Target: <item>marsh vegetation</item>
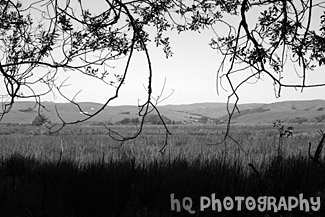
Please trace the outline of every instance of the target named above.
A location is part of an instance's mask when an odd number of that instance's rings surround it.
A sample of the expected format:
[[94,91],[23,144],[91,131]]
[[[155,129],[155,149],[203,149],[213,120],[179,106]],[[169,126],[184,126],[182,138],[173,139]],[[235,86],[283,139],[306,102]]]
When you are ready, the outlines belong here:
[[[170,129],[173,134],[168,141],[168,145],[163,153],[159,152],[164,143],[164,129],[160,126],[145,126],[143,133],[136,139],[121,144],[111,139],[103,127],[76,126],[64,129],[55,135],[37,134],[30,134],[31,131],[39,131],[43,129],[29,126],[12,125],[1,128],[0,152],[1,156],[0,169],[0,213],[4,216],[190,216],[186,211],[179,212],[171,211],[170,194],[174,193],[177,198],[189,197],[193,198],[193,210],[199,210],[199,198],[214,193],[220,198],[228,196],[297,196],[302,192],[306,198],[320,196],[323,205],[325,195],[325,170],[308,158],[309,143],[312,143],[311,151],[313,154],[322,136],[318,132],[323,125],[295,125],[292,137],[283,138],[281,155],[278,151],[279,131],[270,125],[250,126],[233,125],[232,136],[239,144],[231,140],[218,144],[222,140],[226,126],[204,125],[171,125]],[[275,213],[243,210],[239,212],[235,211],[226,211],[219,213],[209,210],[202,212],[197,212],[196,216],[208,216],[221,214],[225,216],[324,216],[324,206],[318,212],[308,213],[296,209],[290,212],[281,212]],[[125,135],[135,130],[135,126],[113,126],[121,133]],[[323,153],[320,161],[325,162]]]

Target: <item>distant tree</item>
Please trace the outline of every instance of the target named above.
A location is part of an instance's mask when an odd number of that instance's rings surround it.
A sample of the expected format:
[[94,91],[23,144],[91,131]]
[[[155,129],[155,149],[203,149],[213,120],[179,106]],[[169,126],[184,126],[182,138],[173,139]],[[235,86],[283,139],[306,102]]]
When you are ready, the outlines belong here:
[[123,125],[127,125],[130,124],[130,118],[125,118],[120,121],[118,122]]
[[139,118],[132,118],[130,121],[132,124],[137,125],[140,123]]
[[36,116],[32,122],[32,125],[37,126],[41,126],[46,123],[50,123],[49,117],[48,119],[45,115],[41,114],[40,114]]
[[146,119],[146,123],[156,125],[161,125],[163,124],[162,120],[163,120],[165,124],[170,124],[173,122],[170,119],[163,115],[162,114],[160,118],[159,115],[155,114],[150,114],[148,115],[147,115]]
[[199,120],[200,123],[207,123],[209,119],[207,119],[209,118],[205,116],[201,116]]

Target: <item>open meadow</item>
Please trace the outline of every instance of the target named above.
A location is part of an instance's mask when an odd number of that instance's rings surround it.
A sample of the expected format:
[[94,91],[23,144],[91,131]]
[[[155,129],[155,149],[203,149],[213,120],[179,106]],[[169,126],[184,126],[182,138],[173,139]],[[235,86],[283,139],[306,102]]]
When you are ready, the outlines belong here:
[[[165,142],[164,130],[162,126],[145,125],[143,132],[139,137],[121,144],[109,137],[107,130],[103,127],[77,126],[65,128],[57,134],[47,135],[43,128],[26,125],[2,125],[0,129],[0,154],[1,158],[0,169],[0,216],[325,216],[325,169],[310,159],[308,155],[309,143],[311,143],[311,155],[315,152],[322,136],[319,132],[324,125],[293,125],[293,135],[288,137],[279,137],[279,130],[271,125],[260,125],[256,126],[238,125],[231,126],[231,138],[221,143],[227,128],[223,125],[169,125],[171,134],[164,152],[160,152]],[[278,198],[292,196],[298,198],[302,193],[304,198],[320,197],[321,206],[317,209],[310,204],[307,210],[298,206],[288,212],[288,205],[268,208],[250,210],[245,206],[240,210],[236,207],[228,211],[225,206],[220,210],[214,210],[212,206],[202,210],[201,197],[211,197],[212,193],[221,200],[227,196],[233,198],[240,196],[257,198],[263,196]],[[123,135],[130,135],[136,130],[136,126],[111,126]],[[193,201],[189,210],[182,203],[182,197]],[[324,154],[320,154],[320,162],[324,162]],[[178,198],[180,203],[175,202],[172,198]],[[185,205],[190,203],[187,199]]]

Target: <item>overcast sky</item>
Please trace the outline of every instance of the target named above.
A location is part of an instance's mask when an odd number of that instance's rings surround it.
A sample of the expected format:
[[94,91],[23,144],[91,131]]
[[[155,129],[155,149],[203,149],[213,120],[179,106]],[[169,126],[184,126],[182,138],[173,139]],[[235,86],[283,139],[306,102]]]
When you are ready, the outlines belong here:
[[[149,53],[151,54],[153,71],[153,97],[160,95],[165,79],[166,82],[163,94],[160,99],[170,96],[166,99],[159,105],[172,104],[185,104],[201,102],[226,102],[230,91],[226,81],[224,83],[225,90],[219,87],[219,94],[217,94],[216,84],[217,70],[220,64],[222,57],[216,50],[211,49],[208,45],[212,36],[211,32],[208,31],[204,33],[183,33],[179,35],[174,34],[171,40],[171,44],[174,54],[171,58],[167,59],[162,51],[154,46],[149,46]],[[266,103],[289,100],[298,100],[325,99],[324,91],[325,87],[305,89],[302,93],[300,89],[282,88],[281,97],[276,99],[272,82],[269,78],[265,77],[254,84],[246,84],[239,89],[240,103]],[[137,104],[139,99],[143,102],[146,96],[145,87],[147,87],[148,75],[148,71],[145,57],[143,53],[136,53],[132,61],[129,73],[126,79],[125,86],[122,88],[118,98],[111,105],[132,104]],[[112,94],[111,89],[105,85],[96,82],[90,83],[89,79],[77,76],[70,79],[72,80],[75,88],[75,93],[79,89],[84,90],[77,96],[77,101],[90,101],[103,103],[108,95]],[[307,82],[314,83],[312,82],[325,81],[323,69],[319,69],[307,77]],[[291,68],[291,80],[299,82],[298,78]],[[123,65],[117,65],[115,71],[123,71]]]

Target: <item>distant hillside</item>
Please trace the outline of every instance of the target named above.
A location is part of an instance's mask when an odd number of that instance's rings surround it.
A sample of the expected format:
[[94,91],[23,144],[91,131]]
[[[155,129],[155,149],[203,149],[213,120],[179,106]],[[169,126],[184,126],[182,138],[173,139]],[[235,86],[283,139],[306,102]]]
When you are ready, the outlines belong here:
[[[276,120],[280,120],[285,122],[294,123],[316,123],[325,122],[325,100],[311,100],[309,101],[288,101],[266,104],[254,108],[242,110],[240,113],[236,112],[233,118],[233,123],[247,123],[251,124],[266,123],[271,123]],[[220,119],[227,119],[226,115]]]
[[[180,113],[185,113],[194,115],[199,116],[205,116],[211,118],[218,118],[223,116],[227,114],[227,104],[225,103],[193,103],[195,104],[175,105],[168,105],[159,107],[159,109],[162,108],[171,111],[176,111]],[[238,106],[241,108],[239,109],[251,109],[260,106],[265,105],[263,104],[242,104]],[[233,104],[230,104],[230,108],[232,108]]]
[[[242,104],[238,105],[240,112],[235,112],[232,120],[233,123],[246,124],[271,123],[276,120],[280,120],[295,123],[316,123],[325,122],[325,100],[311,100],[309,101],[288,101],[266,104],[252,103],[254,104]],[[198,123],[203,121],[213,123],[221,123],[228,119],[227,112],[226,103],[193,103],[195,104],[177,105],[172,105],[158,106],[159,112],[168,118],[176,122],[187,123]],[[70,103],[60,103],[56,104],[52,102],[43,102],[44,107],[40,111],[53,122],[59,122],[58,113],[61,118],[67,121],[75,121],[87,116],[79,111],[78,107]],[[131,106],[126,105],[122,106],[108,106],[100,113],[88,121],[90,122],[115,122],[120,121],[125,118],[136,118],[139,111],[138,106]],[[37,114],[37,108],[33,102],[16,102],[10,113],[5,115],[1,123],[31,123]],[[87,102],[83,102],[79,104],[82,109],[89,114],[95,113],[102,105],[97,103]],[[232,108],[232,103],[229,107]]]

